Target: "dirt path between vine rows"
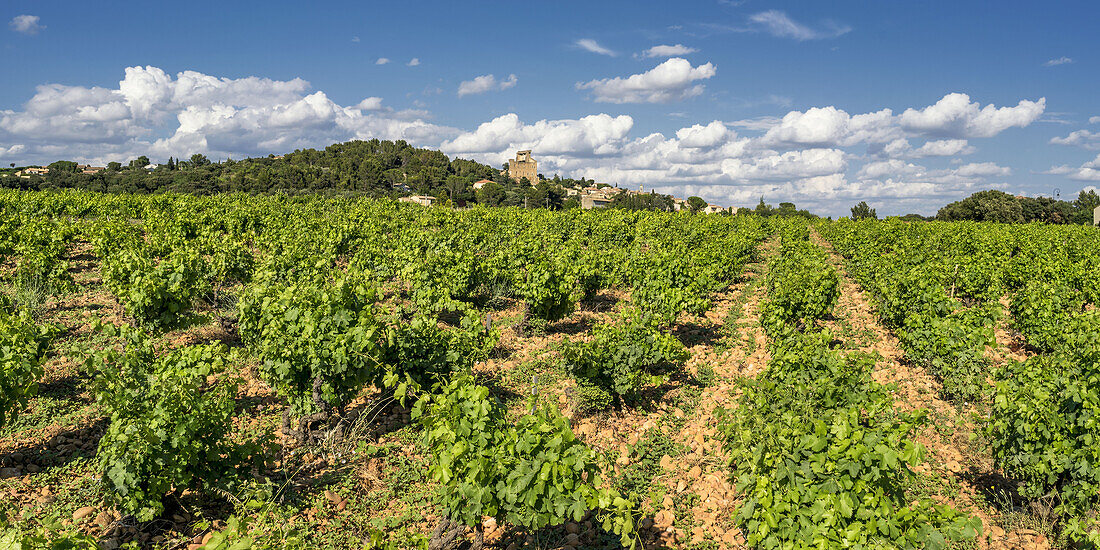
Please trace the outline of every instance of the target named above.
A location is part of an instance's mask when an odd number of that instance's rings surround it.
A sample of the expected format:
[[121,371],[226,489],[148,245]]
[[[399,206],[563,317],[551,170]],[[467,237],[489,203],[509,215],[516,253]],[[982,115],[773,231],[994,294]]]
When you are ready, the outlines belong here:
[[1012,320],[1009,307],[1010,303],[1008,296],[1004,296],[999,301],[1006,315],[999,320],[994,328],[994,333],[997,343],[996,347],[988,350],[987,357],[992,361],[995,368],[1001,368],[1011,361],[1024,361],[1033,355],[1027,348],[1023,337],[1012,328]]
[[[989,503],[996,485],[1004,481],[995,470],[988,452],[982,450],[970,439],[980,430],[973,419],[976,409],[973,404],[964,404],[962,410],[941,398],[941,383],[923,367],[909,363],[896,336],[880,323],[867,296],[846,270],[842,257],[817,232],[812,232],[812,239],[826,250],[832,263],[841,275],[840,296],[834,315],[834,329],[840,338],[856,350],[880,355],[873,376],[878,383],[894,386],[895,407],[901,410],[927,409],[931,421],[918,431],[916,438],[927,450],[924,462],[915,469],[929,482],[927,489],[936,499],[978,517],[982,522],[982,533],[976,547],[984,549],[1042,549],[1051,547],[1048,539],[1037,531],[1022,527],[1007,530],[1001,525],[1007,523]],[[1001,359],[1004,351],[992,350]]]
[[[778,239],[774,236],[761,243],[759,259],[745,268],[742,280],[714,299],[714,306],[706,315],[712,331],[724,335],[724,346],[697,345],[689,348],[691,355],[685,367],[698,378],[701,369],[714,368],[714,384],[704,389],[695,408],[675,437],[688,451],[677,459],[662,459],[662,468],[671,472],[671,494],[666,495],[647,530],[646,548],[674,547],[710,543],[722,549],[745,548],[744,538],[732,519],[739,499],[730,477],[728,459],[717,431],[717,409],[736,407],[741,391],[737,380],[747,377],[755,377],[767,364],[766,338],[759,322],[759,307],[767,292],[763,281],[768,261],[778,252]],[[682,512],[677,516],[676,503],[683,495],[692,495],[689,515]]]

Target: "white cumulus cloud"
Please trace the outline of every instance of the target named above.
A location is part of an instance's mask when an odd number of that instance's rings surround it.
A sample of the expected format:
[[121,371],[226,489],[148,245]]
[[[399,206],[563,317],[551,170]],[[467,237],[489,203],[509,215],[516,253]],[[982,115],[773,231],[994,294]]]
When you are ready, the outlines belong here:
[[352,106],[342,106],[330,100],[322,91],[311,92],[309,83],[300,79],[281,81],[255,77],[235,79],[223,78],[187,70],[173,76],[156,67],[128,67],[117,89],[43,84],[20,111],[0,109],[0,148],[20,147],[21,155],[46,162],[63,158],[81,161],[123,160],[144,154],[158,159],[201,152],[215,158],[284,152],[303,147],[322,147],[337,141],[362,138],[403,139],[423,143],[436,142],[456,134],[455,130],[426,122],[421,111],[395,111],[383,107],[381,98],[371,96]]
[[376,60],[375,64],[378,65],[384,65],[390,63],[391,60],[385,57],[381,57]]
[[[889,109],[853,115],[833,106],[815,107],[802,111],[791,111],[777,121],[765,119],[756,124],[755,128],[767,130],[762,140],[768,145],[777,146],[849,147],[859,144],[867,144],[871,153],[891,157],[922,157],[963,155],[973,153],[974,149],[965,138],[979,138],[992,137],[1011,127],[1024,127],[1037,120],[1045,105],[1045,98],[1034,101],[1022,100],[1017,106],[998,108],[992,105],[981,106],[964,94],[947,94],[935,104],[921,109],[908,108],[900,115],[896,115]],[[908,142],[911,137],[947,137],[951,139],[931,139],[915,149]],[[751,121],[730,123],[736,126],[750,125]]]
[[1048,67],[1061,65],[1066,64],[1070,64],[1074,62],[1074,59],[1064,56],[1061,57],[1045,61],[1044,66]]
[[25,14],[16,16],[9,22],[9,26],[16,32],[29,35],[34,35],[47,27],[40,24],[40,17],[35,15],[27,15]]
[[1073,180],[1091,182],[1100,182],[1100,153],[1097,157],[1083,164],[1079,167],[1072,167],[1067,165],[1055,166],[1045,172],[1047,174],[1064,175]]
[[682,146],[688,148],[706,148],[713,147],[723,142],[731,135],[731,131],[720,121],[715,120],[705,126],[698,124],[680,129],[676,132],[676,136]]
[[1081,147],[1088,150],[1095,150],[1100,149],[1100,132],[1092,132],[1088,130],[1077,130],[1064,137],[1055,137],[1050,140],[1051,144],[1075,146]]
[[845,153],[837,149],[808,149],[789,151],[745,159],[727,159],[721,162],[721,169],[724,174],[734,181],[771,180],[789,180],[838,174],[846,168]]
[[991,163],[971,163],[952,169],[930,170],[924,166],[896,159],[875,161],[862,166],[855,175],[855,180],[844,189],[844,196],[863,198],[891,199],[895,204],[906,204],[913,208],[922,209],[927,208],[929,201],[922,203],[915,200],[923,198],[933,200],[932,204],[940,203],[949,198],[962,196],[990,183],[990,178],[1002,177],[1010,174],[1010,169]]
[[476,130],[461,135],[452,140],[444,142],[440,147],[443,151],[458,155],[505,154],[509,151],[519,149],[532,149],[544,154],[584,157],[613,153],[621,149],[622,141],[633,127],[634,121],[630,116],[622,115],[615,117],[606,114],[590,115],[579,119],[555,120],[541,120],[531,124],[524,124],[515,113],[509,113],[479,125]]
[[407,64],[407,66],[413,67],[415,66],[419,66],[421,62],[420,62],[419,58],[413,57]]
[[619,77],[593,80],[583,83],[578,82],[575,87],[580,90],[591,90],[593,99],[598,102],[619,103],[663,103],[681,100],[700,95],[704,89],[703,84],[693,84],[694,82],[711,78],[716,74],[715,65],[708,63],[694,67],[684,58],[670,58],[645,73],[632,75],[625,78]]
[[991,104],[982,107],[979,103],[971,101],[967,94],[950,93],[936,103],[921,110],[908,109],[899,116],[900,125],[905,129],[929,134],[963,138],[991,137],[1011,127],[1024,127],[1035,121],[1045,109],[1045,98],[1041,98],[1037,101],[1021,100],[1016,107],[1004,107],[998,108]]
[[916,149],[911,152],[911,156],[919,158],[928,157],[953,156],[970,154],[974,152],[975,148],[969,145],[967,140],[963,139],[948,139],[946,140],[934,140],[928,141]]
[[383,98],[374,96],[363,99],[360,103],[356,105],[356,108],[366,111],[374,111],[381,110]]
[[491,91],[505,90],[513,87],[517,84],[518,80],[515,74],[510,74],[508,78],[503,80],[499,80],[492,74],[477,76],[473,80],[460,82],[457,92],[458,96],[473,95],[485,93]]
[[804,112],[793,111],[784,116],[777,125],[769,129],[764,138],[767,142],[777,144],[793,144],[815,146],[849,146],[862,142],[887,142],[900,136],[901,132],[893,123],[892,111],[888,109],[864,114],[850,115],[846,112],[831,106],[820,108],[811,108]]
[[968,163],[957,168],[952,172],[956,175],[964,177],[990,177],[994,176],[1001,177],[1011,175],[1011,170],[1007,167],[1003,167],[991,162],[985,162],[981,163]]

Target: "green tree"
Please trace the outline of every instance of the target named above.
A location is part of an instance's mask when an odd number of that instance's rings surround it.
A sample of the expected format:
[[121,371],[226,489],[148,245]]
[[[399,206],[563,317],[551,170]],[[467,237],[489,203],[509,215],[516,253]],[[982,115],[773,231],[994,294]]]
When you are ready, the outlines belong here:
[[190,162],[192,167],[196,168],[205,166],[210,164],[210,162],[206,156],[200,153],[194,153],[190,158]]
[[77,163],[72,161],[56,161],[47,166],[51,173],[57,172],[62,173],[73,173],[77,172]]
[[1000,222],[1001,223],[1020,223],[1024,221],[1024,213],[1021,203],[1013,195],[997,190],[989,190],[975,193],[963,200],[946,205],[938,212],[936,218],[945,221],[967,220]]
[[705,208],[708,205],[706,201],[700,197],[696,196],[691,196],[686,199],[691,212],[698,212]]
[[851,208],[851,217],[853,220],[870,219],[878,219],[877,213],[875,209],[870,207],[865,201],[861,201]]
[[1024,222],[1038,221],[1040,222],[1057,224],[1070,223],[1074,215],[1074,209],[1071,203],[1048,197],[1039,197],[1035,198],[1025,197],[1017,199],[1021,207]]
[[1094,209],[1100,205],[1100,197],[1095,190],[1082,190],[1077,198],[1072,204],[1075,211],[1072,219],[1072,223],[1090,225],[1093,223],[1093,215]]
[[548,182],[543,181],[538,184],[530,196],[530,200],[534,202],[533,206],[541,208],[546,208],[556,210],[561,208],[563,199],[565,194],[561,188]]
[[464,201],[468,196],[467,191],[468,182],[463,178],[453,175],[447,177],[444,187],[448,196],[452,202],[462,200]]
[[405,181],[405,176],[403,171],[399,168],[393,168],[383,171],[383,181],[391,188],[395,188],[401,186]]
[[490,206],[500,206],[505,201],[507,194],[503,186],[495,182],[491,182],[486,184],[476,192],[476,199],[479,204]]
[[122,166],[119,162],[113,161],[108,163],[106,167],[108,171],[117,172],[121,170]]
[[521,184],[515,184],[514,181],[504,187],[506,195],[504,202],[502,204],[506,206],[522,206],[526,207],[529,199],[528,192],[531,189]]
[[611,202],[610,207],[632,210],[672,211],[672,196],[653,193],[637,194],[630,194],[625,192],[621,192],[614,197]]

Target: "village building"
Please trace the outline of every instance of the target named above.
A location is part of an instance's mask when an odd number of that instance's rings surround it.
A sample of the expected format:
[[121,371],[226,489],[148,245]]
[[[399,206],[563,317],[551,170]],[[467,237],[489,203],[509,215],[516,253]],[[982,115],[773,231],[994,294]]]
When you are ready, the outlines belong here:
[[494,182],[487,179],[483,179],[478,181],[473,184],[473,190],[479,190],[484,187],[484,186]]
[[576,193],[579,196],[582,209],[589,210],[595,208],[603,208],[609,206],[615,196],[622,192],[620,188],[590,186],[580,190]]
[[1100,225],[1100,206],[1098,206],[1094,209],[1093,216],[1093,224],[1096,225]]
[[423,206],[431,206],[436,199],[435,197],[426,195],[414,195],[412,196],[402,197],[397,200],[401,202],[412,203],[417,204]]
[[532,150],[526,150],[522,151],[518,151],[515,159],[509,159],[508,164],[508,176],[517,181],[517,182],[526,177],[533,186],[539,182],[537,163],[531,156]]
[[15,175],[25,179],[29,179],[33,175],[43,176],[49,173],[49,169],[44,167],[29,167],[22,170],[17,171]]
[[702,209],[702,213],[712,214],[724,212],[726,209],[723,207],[716,205],[708,205]]
[[581,208],[585,210],[590,210],[596,208],[604,208],[610,205],[613,199],[602,196],[594,195],[581,197]]

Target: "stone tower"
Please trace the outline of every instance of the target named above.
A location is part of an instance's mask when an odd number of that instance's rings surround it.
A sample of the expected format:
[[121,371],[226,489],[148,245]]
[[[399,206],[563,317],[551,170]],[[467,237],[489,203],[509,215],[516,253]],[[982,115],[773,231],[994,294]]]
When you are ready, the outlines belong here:
[[509,159],[508,164],[508,175],[517,182],[526,177],[533,186],[539,182],[538,177],[537,162],[531,156],[532,150],[526,150],[522,151],[518,151],[515,159]]

